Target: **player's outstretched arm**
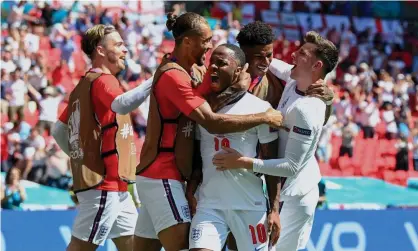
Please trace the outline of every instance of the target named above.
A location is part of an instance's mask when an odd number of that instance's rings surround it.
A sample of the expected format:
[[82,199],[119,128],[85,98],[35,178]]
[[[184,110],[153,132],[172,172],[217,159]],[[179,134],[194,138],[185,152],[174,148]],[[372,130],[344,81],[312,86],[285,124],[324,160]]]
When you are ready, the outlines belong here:
[[295,107],[289,115],[289,120],[294,121],[294,123],[290,129],[289,137],[286,145],[285,158],[267,160],[263,160],[245,157],[243,156],[233,149],[227,148],[223,148],[226,153],[219,153],[214,156],[213,162],[220,171],[229,169],[242,168],[252,169],[254,172],[265,173],[263,174],[285,177],[289,177],[295,175],[301,168],[306,156],[311,149],[315,135],[317,134],[318,127],[322,126],[323,121],[323,114],[325,114],[325,107],[323,107],[323,111],[318,113],[322,115],[309,113],[306,109],[303,111],[305,107]]
[[269,71],[278,78],[286,82],[290,80],[291,69],[295,66],[290,64],[289,64],[281,60],[277,59],[274,58],[269,66]]
[[140,106],[150,94],[151,89],[153,81],[153,76],[140,85],[131,90],[128,91],[116,97],[113,101],[111,105],[111,109],[115,112],[119,114],[127,114]]
[[221,134],[237,132],[244,131],[259,125],[263,124],[267,124],[272,127],[279,128],[282,124],[283,117],[280,112],[273,109],[270,109],[265,112],[255,114],[245,115],[234,115],[218,114],[213,112],[209,104],[206,102],[190,113],[189,117],[196,122],[204,127],[209,133],[214,134]]

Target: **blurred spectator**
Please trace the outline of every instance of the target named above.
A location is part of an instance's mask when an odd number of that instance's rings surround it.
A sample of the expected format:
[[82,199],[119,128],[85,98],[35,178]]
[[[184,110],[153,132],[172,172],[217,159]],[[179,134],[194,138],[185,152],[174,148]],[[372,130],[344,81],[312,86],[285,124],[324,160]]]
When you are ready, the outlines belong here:
[[139,54],[138,52],[139,63],[144,66],[147,67],[153,71],[156,69],[157,65],[157,50],[155,46],[154,46],[150,37],[150,34],[145,34],[144,32],[142,39],[142,43],[138,44],[138,48]]
[[358,128],[356,124],[352,122],[352,117],[348,117],[348,122],[342,128],[342,144],[340,148],[339,156],[343,156],[347,154],[351,159],[353,156],[354,139],[357,135],[358,131]]
[[26,147],[23,153],[23,160],[21,163],[21,167],[23,170],[22,175],[23,179],[26,179],[35,182],[39,183],[44,175],[46,168],[46,155],[45,150],[46,144],[45,140],[41,134],[40,136],[40,129],[35,127],[31,129],[31,133],[25,143]]
[[375,128],[380,121],[379,110],[371,94],[369,94],[366,99],[359,104],[360,119],[365,139],[369,138],[373,138],[375,134]]
[[32,65],[29,70],[27,74],[28,78],[28,82],[30,86],[34,87],[36,91],[40,91],[40,90],[45,88],[48,84],[48,81],[44,71],[45,71],[43,67],[38,65]]
[[10,87],[10,76],[6,71],[5,69],[1,69],[1,89],[0,87],[1,95],[1,102],[0,106],[1,110],[1,114],[7,114],[8,110],[8,101],[6,95],[6,89],[9,85]]
[[36,96],[38,100],[39,108],[40,112],[39,116],[39,120],[37,126],[40,130],[40,134],[44,134],[45,129],[49,135],[54,122],[55,123],[58,117],[58,109],[59,105],[63,99],[63,96],[57,92],[55,88],[49,86],[43,90],[43,95],[37,92],[36,91]]
[[240,23],[236,20],[234,20],[230,26],[229,30],[228,31],[228,36],[227,41],[229,44],[233,44],[238,46],[238,42],[237,42],[236,38],[241,28]]
[[23,81],[20,68],[16,68],[16,70],[10,74],[11,80],[10,85],[6,87],[6,98],[9,102],[8,107],[8,116],[10,121],[23,120],[24,118],[24,106],[26,102],[26,95],[28,92],[27,84]]
[[12,48],[10,45],[6,45],[2,51],[2,58],[0,62],[0,67],[5,70],[5,73],[10,73],[15,71],[17,66],[16,65],[12,60]]
[[392,104],[388,102],[386,102],[383,106],[382,118],[386,125],[386,139],[390,140],[395,138],[397,136],[398,130],[397,124],[396,124],[394,112],[392,108]]
[[347,90],[352,91],[356,88],[359,82],[359,77],[357,74],[357,68],[355,65],[351,65],[353,66],[350,66],[348,71],[344,76],[344,86]]
[[379,80],[378,85],[381,89],[382,87],[382,95],[381,95],[383,103],[384,102],[390,102],[390,103],[394,101],[393,93],[394,87],[394,83],[393,79],[389,74],[388,72],[384,71],[382,71],[380,75],[380,82]]
[[412,135],[413,137],[412,143],[413,145],[413,162],[414,170],[417,171],[418,171],[418,121],[416,121],[415,124],[415,129],[414,127]]
[[321,132],[320,138],[318,142],[318,147],[316,153],[317,159],[321,162],[328,163],[331,157],[332,153],[332,144],[329,144],[330,140],[331,141],[333,125],[336,123],[337,119],[334,115],[331,115],[327,122],[327,123],[323,128]]
[[24,20],[24,6],[26,3],[26,1],[18,1],[20,2],[16,5],[13,5],[10,13],[9,14],[7,21],[10,26],[16,28],[22,25],[22,21]]
[[399,170],[408,171],[408,156],[409,150],[412,150],[412,144],[408,142],[407,138],[403,135],[401,135],[397,141],[395,145],[396,150],[397,148],[396,159],[396,165],[395,170]]
[[21,178],[21,174],[19,169],[13,166],[7,173],[5,178],[5,182],[4,187],[2,184],[1,193],[1,208],[6,209],[21,210],[21,203],[26,200],[26,193],[24,188],[20,182]]
[[59,147],[55,142],[52,142],[47,150],[46,169],[44,177],[43,177],[41,182],[49,186],[67,190],[72,186],[72,179],[71,174],[69,168],[69,158]]

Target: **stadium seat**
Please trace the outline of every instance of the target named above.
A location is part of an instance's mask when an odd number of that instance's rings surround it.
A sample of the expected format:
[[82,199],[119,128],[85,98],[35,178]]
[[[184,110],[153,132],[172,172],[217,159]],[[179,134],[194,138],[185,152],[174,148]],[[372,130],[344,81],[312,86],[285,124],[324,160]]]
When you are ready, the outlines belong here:
[[408,172],[400,170],[399,170],[395,172],[395,176],[396,178],[397,184],[404,186],[407,186]]

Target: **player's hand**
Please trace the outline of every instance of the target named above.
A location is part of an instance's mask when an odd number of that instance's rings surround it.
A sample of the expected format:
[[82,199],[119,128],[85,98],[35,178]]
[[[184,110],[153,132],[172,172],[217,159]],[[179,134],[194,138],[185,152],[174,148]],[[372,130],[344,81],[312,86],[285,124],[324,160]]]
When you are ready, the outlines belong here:
[[273,246],[276,245],[278,240],[279,240],[281,228],[280,217],[278,212],[277,211],[273,211],[269,213],[268,218],[268,232],[270,236],[269,246]]
[[217,168],[217,170],[222,171],[224,171],[228,169],[232,169],[245,168],[252,169],[252,162],[253,161],[248,158],[244,157],[237,151],[231,148],[222,146],[223,151],[217,153],[213,158],[213,163]]
[[270,108],[265,112],[267,120],[266,123],[271,127],[278,129],[282,126],[283,122],[283,117],[281,112],[276,110],[272,108]]
[[249,88],[251,81],[251,77],[247,70],[249,66],[248,63],[246,63],[239,74],[234,76],[232,85],[236,87],[237,89],[247,91]]
[[332,90],[328,87],[323,79],[320,79],[315,82],[315,83],[308,87],[306,94],[309,96],[320,98],[322,100],[327,104],[331,104],[334,98],[334,94]]
[[193,194],[187,193],[186,195],[186,199],[187,199],[190,210],[191,216],[194,216],[196,212],[197,205],[197,201],[195,196]]

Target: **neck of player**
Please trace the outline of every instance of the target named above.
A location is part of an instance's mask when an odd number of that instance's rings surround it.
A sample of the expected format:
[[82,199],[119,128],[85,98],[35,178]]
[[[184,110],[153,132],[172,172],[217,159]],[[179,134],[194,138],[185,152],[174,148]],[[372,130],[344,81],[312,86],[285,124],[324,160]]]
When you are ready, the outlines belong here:
[[108,67],[102,62],[96,60],[92,62],[92,68],[95,69],[100,69],[103,73],[108,74],[116,75],[116,73],[113,73],[110,69],[109,67]]
[[195,62],[189,62],[188,58],[184,55],[187,55],[188,53],[184,51],[180,48],[175,48],[173,52],[172,53],[172,58],[173,56],[176,60],[176,63],[180,65],[182,67],[188,72],[189,72],[192,66]]
[[310,76],[305,76],[295,79],[297,82],[297,88],[298,90],[306,93],[306,92],[310,85],[311,85],[321,78],[319,75],[317,77],[315,73],[314,73]]

